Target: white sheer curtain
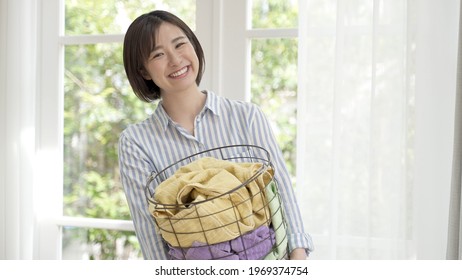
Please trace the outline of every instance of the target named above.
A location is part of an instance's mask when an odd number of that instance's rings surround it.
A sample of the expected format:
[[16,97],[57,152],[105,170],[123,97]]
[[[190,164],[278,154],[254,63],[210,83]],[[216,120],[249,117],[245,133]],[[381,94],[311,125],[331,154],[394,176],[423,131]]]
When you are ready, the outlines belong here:
[[298,131],[297,190],[307,229],[312,235],[316,247],[312,259],[412,259],[413,179],[414,136],[415,128],[414,113],[415,47],[414,16],[411,1],[395,0],[356,0],[352,1],[334,0],[299,0],[299,58]]
[[33,259],[35,219],[33,195],[34,191],[34,155],[36,146],[35,115],[36,111],[37,77],[36,69],[37,53],[37,1],[22,0],[18,1],[8,0],[1,0],[0,7],[0,147],[0,259]]

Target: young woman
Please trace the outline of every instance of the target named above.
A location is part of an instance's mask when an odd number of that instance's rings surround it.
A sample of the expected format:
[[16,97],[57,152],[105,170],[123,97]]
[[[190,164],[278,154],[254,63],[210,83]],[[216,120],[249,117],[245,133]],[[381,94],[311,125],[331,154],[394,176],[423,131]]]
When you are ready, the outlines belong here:
[[131,125],[121,134],[119,145],[119,158],[121,178],[135,227],[136,233],[145,259],[168,259],[168,248],[156,232],[154,220],[149,211],[144,188],[148,177],[152,171],[160,171],[172,163],[190,155],[209,149],[229,145],[257,145],[269,151],[276,171],[274,177],[277,182],[283,200],[288,226],[288,235],[290,259],[306,259],[308,254],[312,249],[311,237],[304,232],[302,220],[283,158],[267,120],[261,110],[254,104],[231,100],[221,97],[210,91],[200,90],[199,86],[205,65],[204,54],[199,41],[189,27],[180,19],[169,12],[156,10],[138,17],[130,26],[125,36],[123,53],[124,65],[128,79],[135,93],[142,101],[151,102],[160,99],[155,112],[143,122]]

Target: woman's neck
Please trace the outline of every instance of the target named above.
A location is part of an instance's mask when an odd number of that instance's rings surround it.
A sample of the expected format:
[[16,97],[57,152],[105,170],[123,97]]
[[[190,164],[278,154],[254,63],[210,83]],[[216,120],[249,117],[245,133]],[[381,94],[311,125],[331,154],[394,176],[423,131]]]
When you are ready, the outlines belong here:
[[194,131],[194,124],[196,116],[198,115],[203,108],[206,100],[206,95],[197,88],[193,90],[183,92],[169,93],[162,93],[162,105],[167,113],[173,121],[179,124],[193,135]]

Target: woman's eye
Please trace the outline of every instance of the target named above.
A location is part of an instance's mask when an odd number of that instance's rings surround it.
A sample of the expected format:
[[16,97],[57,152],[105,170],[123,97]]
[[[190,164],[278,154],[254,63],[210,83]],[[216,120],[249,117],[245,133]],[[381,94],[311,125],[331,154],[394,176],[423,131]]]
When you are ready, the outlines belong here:
[[152,58],[153,59],[161,57],[163,54],[164,53],[157,53],[153,55]]
[[178,48],[186,44],[185,42],[180,42],[182,43],[178,43],[176,46],[176,48]]

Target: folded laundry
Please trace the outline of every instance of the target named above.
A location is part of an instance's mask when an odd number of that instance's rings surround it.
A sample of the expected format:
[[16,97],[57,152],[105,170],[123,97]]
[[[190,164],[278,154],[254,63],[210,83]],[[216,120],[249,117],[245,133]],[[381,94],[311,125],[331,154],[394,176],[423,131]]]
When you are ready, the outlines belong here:
[[261,226],[260,227],[233,240],[211,245],[204,244],[199,242],[193,242],[192,247],[186,248],[170,247],[169,253],[172,259],[181,260],[252,260],[258,260],[264,258],[272,249],[275,242],[275,235],[274,231],[271,227]]
[[[154,218],[162,236],[167,243],[174,247],[189,248],[196,242],[210,245],[232,240],[265,224],[269,224],[271,217],[267,203],[265,187],[272,179],[273,171],[270,167],[265,167],[260,163],[238,163],[206,157],[195,161],[178,169],[172,176],[157,186],[154,196],[154,203],[149,203],[149,209]],[[262,173],[263,168],[267,168]]]

